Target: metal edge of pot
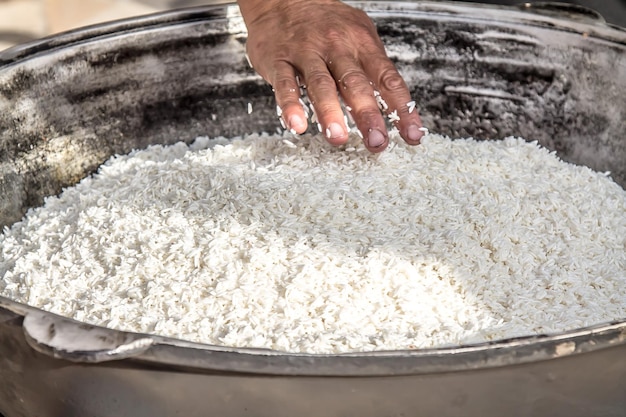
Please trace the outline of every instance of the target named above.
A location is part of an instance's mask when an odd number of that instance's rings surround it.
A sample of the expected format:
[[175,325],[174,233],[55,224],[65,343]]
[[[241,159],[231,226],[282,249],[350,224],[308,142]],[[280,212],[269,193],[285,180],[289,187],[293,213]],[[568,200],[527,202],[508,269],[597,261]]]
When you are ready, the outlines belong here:
[[291,353],[264,349],[218,346],[153,335],[121,331],[83,323],[10,300],[0,296],[0,323],[10,321],[22,326],[27,343],[35,350],[58,359],[79,363],[98,363],[127,359],[155,364],[214,371],[259,374],[324,376],[367,376],[406,375],[473,370],[535,362],[592,352],[607,348],[626,345],[626,320],[619,320],[555,334],[529,336],[476,344],[428,349],[360,352],[332,355]]
[[[579,33],[585,36],[592,36],[626,46],[626,28],[608,24],[601,15],[593,10],[578,6],[555,2],[529,3],[522,3],[518,6],[510,6],[448,1],[426,1],[394,0],[362,1],[354,0],[347,3],[371,13],[402,13],[409,12],[418,13],[445,14],[475,20],[497,20],[501,22],[509,21],[529,25]],[[112,21],[83,27],[45,37],[0,51],[0,67],[21,61],[57,48],[64,47],[109,35],[183,22],[206,19],[228,18],[228,7],[237,8],[236,2],[228,0],[207,0],[207,6],[183,8]]]
[[[626,345],[626,319],[550,335],[538,335],[471,345],[418,350],[363,352],[338,355],[297,354],[261,349],[233,348],[216,346],[151,335],[119,331],[85,324],[0,297],[0,323],[6,322],[19,323],[23,328],[26,340],[33,349],[59,359],[82,363],[95,363],[125,359],[162,365],[231,372],[285,375],[343,376],[402,375],[459,371],[521,364],[586,353],[620,345]],[[626,46],[626,30],[606,24],[601,20],[584,15],[579,19],[563,19],[550,14],[540,14],[520,8],[501,6],[471,5],[467,3],[390,1],[359,1],[350,3],[371,13],[436,13],[475,21],[488,20],[509,21],[596,37],[621,47]],[[204,19],[224,19],[229,17],[226,8],[235,4],[216,0],[212,5],[177,10],[95,25],[67,32],[11,48],[0,53],[0,69],[61,48],[127,32]]]
[[159,12],[95,24],[74,29],[47,36],[28,42],[13,46],[0,52],[0,67],[24,60],[61,48],[84,42],[92,41],[102,37],[118,35],[125,32],[140,31],[164,25],[171,25],[177,22],[189,22],[207,19],[222,19],[227,18],[227,7],[236,5],[229,0],[207,0],[207,6],[185,8],[169,11]]

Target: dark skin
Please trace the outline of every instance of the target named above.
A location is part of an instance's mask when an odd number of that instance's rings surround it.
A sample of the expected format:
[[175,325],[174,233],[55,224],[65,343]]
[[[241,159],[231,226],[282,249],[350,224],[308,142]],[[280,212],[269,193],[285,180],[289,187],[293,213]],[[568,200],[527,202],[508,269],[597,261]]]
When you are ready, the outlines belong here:
[[364,12],[347,5],[338,0],[238,0],[249,33],[247,51],[252,66],[274,88],[276,100],[286,127],[296,133],[303,133],[307,128],[308,122],[300,100],[300,87],[304,85],[329,144],[342,145],[349,139],[339,95],[347,105],[368,150],[381,153],[388,145],[389,139],[384,119],[375,95],[379,93],[386,105],[385,113],[395,112],[400,119],[393,122],[408,145],[418,145],[423,134],[421,120],[413,105],[407,85],[386,54],[373,22]]

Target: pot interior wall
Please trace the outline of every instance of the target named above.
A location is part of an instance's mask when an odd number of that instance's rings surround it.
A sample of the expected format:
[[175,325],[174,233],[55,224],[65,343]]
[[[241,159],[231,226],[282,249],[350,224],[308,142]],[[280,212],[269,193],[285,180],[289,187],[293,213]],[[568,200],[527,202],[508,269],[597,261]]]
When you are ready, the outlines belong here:
[[[271,88],[262,81],[247,64],[245,57],[245,29],[233,6],[190,10],[144,21],[93,30],[88,35],[68,37],[62,42],[54,39],[17,57],[0,56],[0,227],[19,221],[28,208],[41,205],[45,196],[54,195],[89,174],[112,155],[158,143],[191,142],[198,136],[235,136],[259,131],[274,132],[279,127]],[[514,135],[537,141],[558,153],[563,159],[602,171],[610,171],[619,185],[626,186],[626,34],[617,33],[622,41],[608,40],[592,32],[579,33],[581,25],[536,25],[523,18],[524,13],[493,9],[484,19],[481,10],[467,9],[469,16],[436,8],[433,4],[361,2],[375,21],[389,54],[403,74],[419,106],[425,125],[435,132],[452,136],[496,139]],[[254,110],[248,115],[248,102]]]

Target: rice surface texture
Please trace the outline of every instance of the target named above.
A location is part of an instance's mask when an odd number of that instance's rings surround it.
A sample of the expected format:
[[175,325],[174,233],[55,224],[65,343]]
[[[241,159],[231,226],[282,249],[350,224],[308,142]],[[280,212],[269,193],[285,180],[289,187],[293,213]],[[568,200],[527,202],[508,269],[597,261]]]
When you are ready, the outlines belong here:
[[91,324],[218,345],[275,349],[279,351],[324,354],[453,346],[520,336],[559,332],[626,318],[626,192],[607,175],[561,161],[554,153],[517,137],[496,141],[454,140],[429,133],[418,147],[405,146],[397,137],[388,151],[370,155],[356,135],[345,147],[333,148],[319,136],[255,135],[231,140],[199,138],[191,145],[156,146],[111,158],[99,171],[36,208],[0,236],[0,295]]

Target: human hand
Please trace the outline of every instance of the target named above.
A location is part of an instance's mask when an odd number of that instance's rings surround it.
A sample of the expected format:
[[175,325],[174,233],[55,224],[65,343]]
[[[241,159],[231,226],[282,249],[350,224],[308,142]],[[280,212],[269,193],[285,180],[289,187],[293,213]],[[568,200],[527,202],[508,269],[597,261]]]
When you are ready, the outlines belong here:
[[338,0],[238,0],[248,31],[247,53],[252,66],[274,89],[279,112],[287,128],[296,133],[302,133],[308,128],[307,115],[301,100],[300,88],[305,87],[320,129],[332,145],[342,145],[348,140],[348,133],[339,97],[341,97],[364,138],[365,147],[373,152],[380,152],[388,146],[389,139],[381,108],[408,144],[418,144],[424,133],[420,130],[422,124],[406,84],[387,55],[373,23],[364,12],[347,5]]

